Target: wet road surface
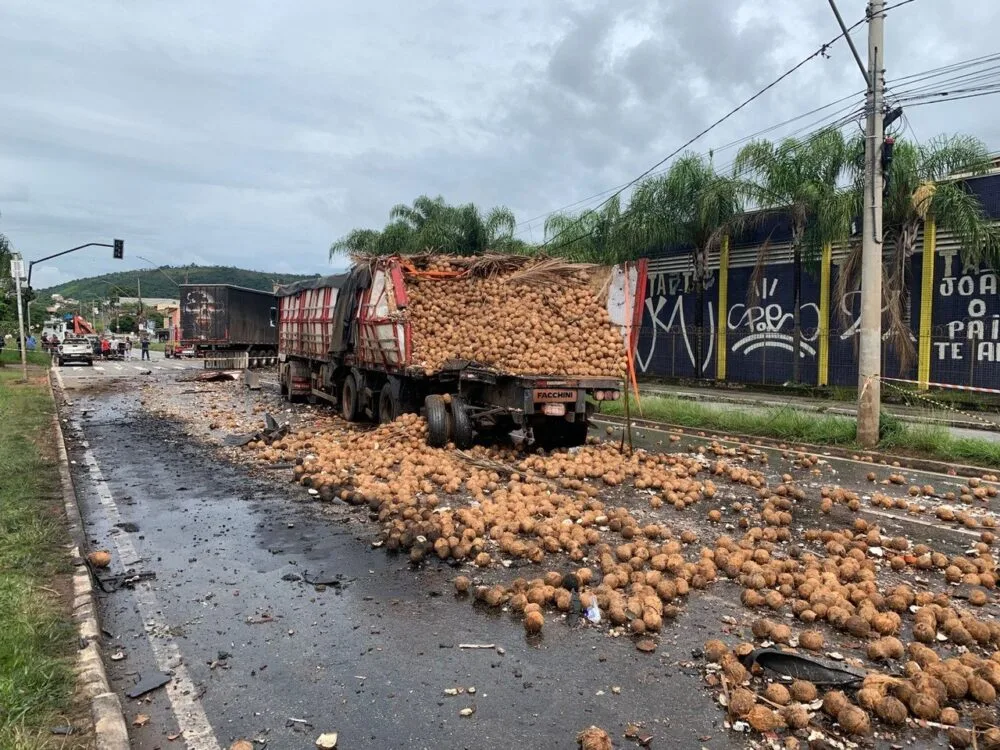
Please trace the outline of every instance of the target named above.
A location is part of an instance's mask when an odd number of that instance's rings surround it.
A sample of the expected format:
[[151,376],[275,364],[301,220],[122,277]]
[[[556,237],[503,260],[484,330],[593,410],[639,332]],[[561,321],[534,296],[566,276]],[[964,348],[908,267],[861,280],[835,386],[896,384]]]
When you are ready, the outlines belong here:
[[[150,717],[146,725],[130,727],[135,748],[189,747],[194,750],[224,748],[239,737],[257,741],[256,748],[308,748],[321,732],[338,731],[342,748],[574,748],[576,732],[594,723],[603,727],[620,743],[626,723],[639,723],[655,737],[652,748],[743,747],[745,738],[722,729],[723,714],[714,703],[690,654],[720,629],[720,614],[752,617],[752,613],[732,611],[737,589],[724,582],[691,598],[678,622],[665,630],[656,653],[639,653],[628,638],[611,638],[602,630],[569,627],[553,615],[540,640],[527,641],[520,620],[478,609],[451,594],[452,567],[432,563],[415,573],[404,559],[371,547],[376,525],[358,523],[358,510],[307,503],[300,487],[250,477],[246,470],[221,463],[210,448],[188,441],[176,425],[144,414],[135,388],[72,392],[67,441],[89,542],[113,551],[112,573],[126,569],[156,573],[156,579],[100,596],[106,654],[125,657],[108,663],[113,689],[121,694],[129,723],[140,714]],[[123,697],[139,678],[159,669],[173,671],[173,683],[136,700]],[[444,689],[472,686],[476,694],[444,695]],[[462,643],[495,644],[495,649],[459,649]],[[317,587],[294,578],[303,576],[331,583]],[[469,718],[459,716],[464,707],[476,710]]]

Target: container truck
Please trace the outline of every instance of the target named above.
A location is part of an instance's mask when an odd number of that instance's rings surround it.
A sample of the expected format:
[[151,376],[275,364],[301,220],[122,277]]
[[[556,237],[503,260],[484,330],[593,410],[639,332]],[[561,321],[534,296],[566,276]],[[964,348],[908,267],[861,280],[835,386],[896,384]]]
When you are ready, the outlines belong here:
[[[573,375],[557,372],[513,373],[459,356],[430,371],[416,359],[407,280],[412,267],[404,258],[390,257],[356,265],[346,273],[293,283],[276,289],[279,301],[278,350],[280,391],[288,399],[326,400],[338,406],[342,416],[350,422],[366,419],[389,423],[402,413],[423,411],[427,421],[429,444],[441,447],[450,441],[462,449],[472,444],[477,435],[496,437],[519,429],[533,442],[545,448],[576,446],[586,441],[589,417],[598,401],[620,399],[624,383],[622,377]],[[609,268],[604,292],[609,322],[621,339],[622,352],[630,363],[639,327],[646,280],[645,260]],[[523,336],[536,338],[542,334],[525,326]]]
[[196,356],[222,356],[246,353],[249,366],[272,364],[277,360],[277,299],[273,293],[225,284],[182,284],[180,288],[180,337],[171,345],[171,354],[180,357],[184,351],[191,351]]

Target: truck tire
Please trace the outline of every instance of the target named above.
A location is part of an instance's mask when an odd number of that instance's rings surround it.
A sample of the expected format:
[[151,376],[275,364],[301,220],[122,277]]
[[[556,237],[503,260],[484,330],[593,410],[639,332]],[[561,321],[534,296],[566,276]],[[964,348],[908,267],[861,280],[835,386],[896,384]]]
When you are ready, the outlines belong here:
[[472,446],[474,441],[474,431],[473,424],[464,399],[459,396],[451,396],[451,424],[452,440],[459,449],[466,449]]
[[433,394],[426,397],[424,404],[428,428],[427,443],[433,447],[443,447],[448,443],[450,428],[448,411],[444,399],[439,395]]
[[279,374],[279,393],[287,399],[289,392],[289,388],[286,382],[286,378],[290,372],[290,368],[282,367]]
[[402,407],[399,401],[392,393],[392,387],[389,383],[385,383],[382,388],[379,395],[377,416],[379,424],[386,424],[395,420],[402,412]]
[[359,404],[359,392],[356,379],[353,374],[348,374],[342,386],[340,404],[342,417],[349,422],[356,422],[360,420],[361,414],[361,410]]

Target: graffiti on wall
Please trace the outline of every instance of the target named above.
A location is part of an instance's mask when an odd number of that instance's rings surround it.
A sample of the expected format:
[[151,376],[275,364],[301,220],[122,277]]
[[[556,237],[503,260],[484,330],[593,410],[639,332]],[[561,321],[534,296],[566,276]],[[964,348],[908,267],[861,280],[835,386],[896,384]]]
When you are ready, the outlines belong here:
[[[946,340],[933,341],[932,358],[941,361],[960,361],[969,356],[979,362],[993,363],[1000,362],[1000,309],[997,305],[998,275],[992,271],[964,264],[957,258],[957,252],[953,250],[939,253],[943,260],[943,273],[937,285],[937,295],[946,311],[946,318],[939,323],[939,328],[943,327]],[[961,264],[960,274],[955,272]]]
[[[764,278],[756,290],[757,304],[750,306],[744,303],[733,304],[728,308],[727,329],[736,333],[730,350],[735,353],[748,354],[760,348],[773,348],[794,352],[794,314],[791,294],[783,301],[777,278]],[[800,325],[802,329],[799,345],[799,357],[817,356],[816,342],[819,336],[819,306],[812,302],[800,304]]]
[[[716,334],[714,306],[711,299],[707,299],[704,321],[705,332],[695,331],[697,295],[694,289],[693,274],[690,270],[676,273],[652,272],[648,275],[648,285],[644,308],[643,325],[646,335],[641,336],[636,355],[636,362],[641,372],[648,371],[657,353],[657,346],[668,340],[674,343],[679,337],[688,364],[693,372],[697,370],[697,335],[707,336],[707,343],[702,350],[704,355],[703,368],[707,371],[713,355]],[[713,289],[716,283],[716,273],[711,271],[706,281],[706,292]]]

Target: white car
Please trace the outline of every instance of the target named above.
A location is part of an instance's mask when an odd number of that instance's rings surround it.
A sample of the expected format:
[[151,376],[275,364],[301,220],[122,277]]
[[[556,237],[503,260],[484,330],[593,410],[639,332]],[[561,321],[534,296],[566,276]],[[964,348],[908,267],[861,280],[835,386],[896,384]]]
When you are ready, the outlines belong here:
[[58,347],[56,351],[56,356],[59,367],[68,362],[80,362],[92,366],[93,364],[93,349],[91,344],[87,339],[81,338],[66,338]]

